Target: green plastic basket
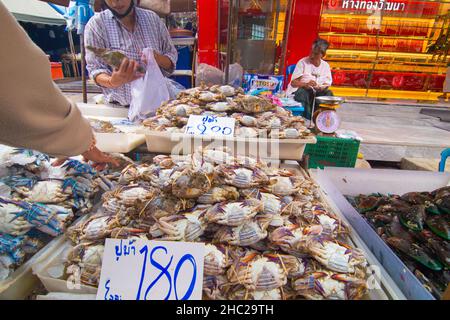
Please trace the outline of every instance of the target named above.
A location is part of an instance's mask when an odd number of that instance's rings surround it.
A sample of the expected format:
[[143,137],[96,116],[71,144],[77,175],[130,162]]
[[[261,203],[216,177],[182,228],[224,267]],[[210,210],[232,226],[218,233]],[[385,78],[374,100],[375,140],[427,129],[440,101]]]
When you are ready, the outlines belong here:
[[323,169],[325,167],[354,167],[356,162],[357,157],[359,150],[360,140],[344,139],[332,137],[317,136],[317,144],[307,144],[305,150],[304,154],[309,155],[309,168],[319,168]]

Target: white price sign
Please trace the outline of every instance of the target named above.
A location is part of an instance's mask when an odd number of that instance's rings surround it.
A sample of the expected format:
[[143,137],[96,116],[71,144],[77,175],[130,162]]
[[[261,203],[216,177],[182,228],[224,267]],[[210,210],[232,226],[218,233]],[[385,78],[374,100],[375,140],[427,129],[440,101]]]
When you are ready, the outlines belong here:
[[97,300],[202,300],[203,275],[204,243],[195,243],[160,241],[149,241],[134,239],[106,239],[105,249],[103,259],[101,277],[97,293]]
[[202,115],[191,115],[188,120],[185,133],[198,136],[210,136],[234,137],[235,122],[235,118],[223,117],[218,117],[210,115],[200,116]]

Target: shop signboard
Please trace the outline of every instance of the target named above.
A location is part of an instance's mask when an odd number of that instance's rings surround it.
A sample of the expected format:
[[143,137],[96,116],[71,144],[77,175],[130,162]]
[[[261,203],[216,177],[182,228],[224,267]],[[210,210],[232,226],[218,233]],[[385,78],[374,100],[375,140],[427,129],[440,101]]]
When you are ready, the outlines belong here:
[[326,8],[330,11],[354,11],[362,13],[370,13],[376,11],[383,11],[387,13],[398,13],[408,15],[433,16],[438,14],[440,2],[424,1],[391,0],[389,1],[382,0],[378,1],[364,0],[357,1],[343,0],[326,0]]
[[203,276],[204,244],[200,243],[175,242],[167,241],[151,241],[139,239],[106,239],[105,249],[103,259],[101,276],[97,293],[97,300],[201,300],[202,296]]

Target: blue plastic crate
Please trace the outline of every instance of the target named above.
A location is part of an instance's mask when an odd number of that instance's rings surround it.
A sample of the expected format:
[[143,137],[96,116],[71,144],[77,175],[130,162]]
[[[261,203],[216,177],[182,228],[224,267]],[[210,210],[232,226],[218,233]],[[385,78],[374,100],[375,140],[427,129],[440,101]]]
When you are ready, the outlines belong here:
[[305,108],[301,106],[291,107],[287,107],[289,106],[285,107],[284,108],[292,112],[294,116],[302,116],[304,112]]

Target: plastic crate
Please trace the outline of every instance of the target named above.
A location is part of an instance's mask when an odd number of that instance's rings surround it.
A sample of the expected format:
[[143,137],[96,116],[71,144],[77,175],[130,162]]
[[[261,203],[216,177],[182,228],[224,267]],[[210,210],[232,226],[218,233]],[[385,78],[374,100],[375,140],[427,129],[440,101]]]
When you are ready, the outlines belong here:
[[317,144],[307,144],[304,154],[309,156],[309,168],[319,168],[323,169],[325,167],[354,167],[356,162],[360,144],[359,140],[346,139],[331,137],[317,136]]
[[304,107],[300,106],[296,107],[286,107],[284,108],[292,112],[293,116],[302,116],[304,112]]
[[56,62],[51,62],[51,70],[52,78],[53,80],[62,79],[64,78],[64,76],[62,68],[62,63]]

